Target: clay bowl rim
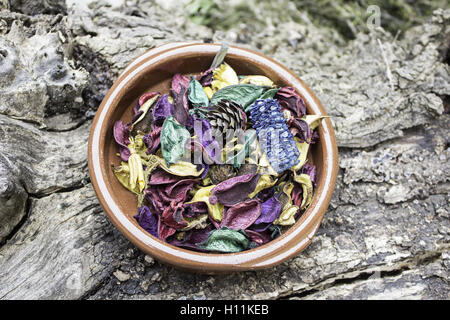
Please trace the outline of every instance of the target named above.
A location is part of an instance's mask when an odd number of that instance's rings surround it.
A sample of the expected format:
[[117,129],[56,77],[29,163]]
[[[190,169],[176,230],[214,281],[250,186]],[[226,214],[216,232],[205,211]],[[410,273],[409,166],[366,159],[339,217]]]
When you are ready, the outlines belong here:
[[[323,154],[322,172],[313,197],[312,203],[295,224],[279,237],[257,248],[237,253],[207,253],[197,252],[173,246],[154,237],[131,221],[130,217],[120,209],[110,191],[105,178],[105,170],[111,170],[104,153],[106,134],[108,123],[105,119],[111,114],[123,95],[128,84],[139,75],[143,74],[160,64],[166,63],[172,59],[181,59],[185,56],[206,55],[213,57],[220,48],[220,44],[210,43],[169,43],[148,51],[137,58],[126,68],[114,83],[103,100],[92,123],[88,147],[88,162],[91,181],[100,203],[108,217],[123,235],[144,252],[162,262],[184,270],[206,273],[241,271],[267,268],[280,263],[301,252],[311,241],[317,230],[328,207],[335,186],[338,168],[338,153],[334,129],[329,118],[323,119],[319,128],[320,142]],[[305,100],[309,114],[320,114],[326,116],[326,112],[319,100],[309,87],[291,71],[272,59],[254,51],[230,45],[227,56],[242,59],[251,64],[262,65],[278,75],[284,84],[293,87]]]

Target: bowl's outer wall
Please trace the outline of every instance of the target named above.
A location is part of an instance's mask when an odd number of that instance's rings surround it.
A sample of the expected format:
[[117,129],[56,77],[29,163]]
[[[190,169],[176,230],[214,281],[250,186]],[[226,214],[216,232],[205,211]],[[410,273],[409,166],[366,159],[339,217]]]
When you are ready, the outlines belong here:
[[[97,175],[99,170],[94,170],[92,146],[93,132],[96,126],[101,125],[99,148],[98,153],[102,176],[109,191],[123,214],[127,216],[130,222],[140,228],[133,217],[137,211],[136,197],[120,185],[111,169],[111,164],[117,165],[121,162],[117,155],[118,149],[113,137],[112,129],[115,121],[121,120],[128,124],[132,116],[132,107],[141,94],[147,91],[158,91],[164,94],[169,92],[171,79],[175,73],[190,74],[197,74],[209,68],[213,58],[220,46],[216,44],[169,44],[149,51],[133,61],[116,81],[101,104],[93,123],[89,144],[89,167],[93,185],[102,206],[110,219],[125,236],[142,250],[163,262],[185,270],[209,273],[224,272],[264,268],[281,262],[304,249],[310,242],[318,228],[329,203],[334,188],[337,172],[337,148],[333,128],[329,119],[324,119],[319,129],[320,141],[312,148],[311,159],[317,168],[317,185],[311,205],[295,224],[280,237],[269,243],[274,244],[287,235],[308,219],[309,223],[294,239],[302,245],[286,255],[290,248],[280,247],[275,250],[265,251],[263,255],[241,263],[238,256],[243,253],[227,254],[236,256],[236,264],[224,265],[218,262],[223,254],[197,253],[192,251],[188,253],[207,257],[209,263],[201,263],[180,258],[187,250],[175,247],[156,239],[167,246],[180,252],[180,256],[171,254],[143,243],[121,223],[108,204],[98,186]],[[278,85],[283,86],[287,85],[295,87],[290,81],[267,66],[266,61],[271,59],[258,54],[252,55],[252,59],[230,51],[225,60],[240,74],[260,74],[268,76]],[[131,73],[146,62],[156,58],[156,62],[147,67],[143,71],[136,74],[119,92],[112,103],[102,123],[98,123],[98,117],[105,107],[105,103],[121,82]],[[307,90],[320,114],[326,115],[325,111],[317,98],[305,84],[291,73],[303,86],[302,90]],[[161,54],[173,51],[175,48],[183,54],[157,59]],[[310,102],[306,101],[308,113],[315,114]],[[332,177],[326,186],[324,169]],[[326,134],[332,143],[327,146],[322,142]],[[326,196],[318,203],[319,195],[325,192]],[[318,205],[315,215],[311,216],[312,209]],[[276,258],[283,252],[283,259]],[[331,158],[331,167],[327,164]]]

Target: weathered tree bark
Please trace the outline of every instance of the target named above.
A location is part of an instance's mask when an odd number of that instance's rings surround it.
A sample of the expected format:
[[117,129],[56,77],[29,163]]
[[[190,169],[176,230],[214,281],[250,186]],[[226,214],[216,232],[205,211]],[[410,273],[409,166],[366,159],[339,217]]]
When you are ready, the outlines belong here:
[[[450,11],[437,10],[429,20],[396,38],[381,29],[356,34],[356,39],[346,42],[337,34],[309,23],[295,20],[279,22],[259,32],[239,26],[226,31],[216,31],[191,23],[180,6],[136,1],[126,7],[105,5],[104,1],[67,2],[67,6],[58,7],[51,1],[36,1],[34,6],[27,6],[25,1],[11,1],[10,10],[0,12],[0,299],[43,298],[57,299],[104,298],[178,299],[183,298],[212,299],[260,298],[323,299],[416,298],[426,299],[449,298],[450,242],[449,201],[450,182],[449,118],[450,72],[448,58]],[[124,238],[110,223],[101,209],[89,181],[87,166],[87,143],[91,120],[99,103],[116,76],[135,56],[166,41],[205,40],[219,42],[224,40],[264,52],[295,71],[318,95],[332,118],[339,142],[340,168],[337,185],[329,210],[312,244],[301,254],[269,270],[214,276],[187,274],[163,265],[142,253]]]

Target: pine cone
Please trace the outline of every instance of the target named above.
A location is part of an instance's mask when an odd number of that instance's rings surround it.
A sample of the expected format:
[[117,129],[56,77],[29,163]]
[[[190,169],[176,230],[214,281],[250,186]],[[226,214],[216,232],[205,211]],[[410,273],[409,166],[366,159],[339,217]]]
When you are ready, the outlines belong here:
[[211,106],[206,116],[211,125],[211,127],[213,134],[226,134],[228,129],[235,130],[240,129],[244,129],[247,120],[247,116],[241,107],[237,104],[231,101],[227,100],[221,100],[215,104]]

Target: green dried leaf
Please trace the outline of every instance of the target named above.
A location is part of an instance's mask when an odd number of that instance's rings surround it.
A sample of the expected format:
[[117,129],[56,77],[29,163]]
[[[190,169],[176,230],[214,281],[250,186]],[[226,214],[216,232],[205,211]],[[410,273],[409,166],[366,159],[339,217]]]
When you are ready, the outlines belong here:
[[258,98],[261,99],[265,99],[274,98],[274,97],[276,94],[281,88],[271,88],[264,92],[261,97]]
[[236,103],[244,108],[245,112],[246,110],[252,103],[262,95],[267,88],[250,84],[237,84],[228,86],[217,91],[212,97],[210,103],[213,104],[217,104],[221,100],[229,100]]
[[190,133],[184,126],[177,122],[173,116],[169,116],[164,122],[161,133],[161,148],[162,154],[165,160],[168,165],[172,164],[176,162],[184,155],[185,151],[185,147],[190,138]]
[[194,108],[198,108],[207,107],[209,103],[209,100],[200,82],[195,79],[192,76],[191,79],[189,83],[188,92],[188,98],[191,103],[194,107]]
[[249,241],[246,234],[244,230],[235,230],[224,227],[217,230],[212,231],[206,241],[197,244],[197,246],[201,248],[209,251],[213,251],[227,253],[239,252],[244,250],[249,246]]

